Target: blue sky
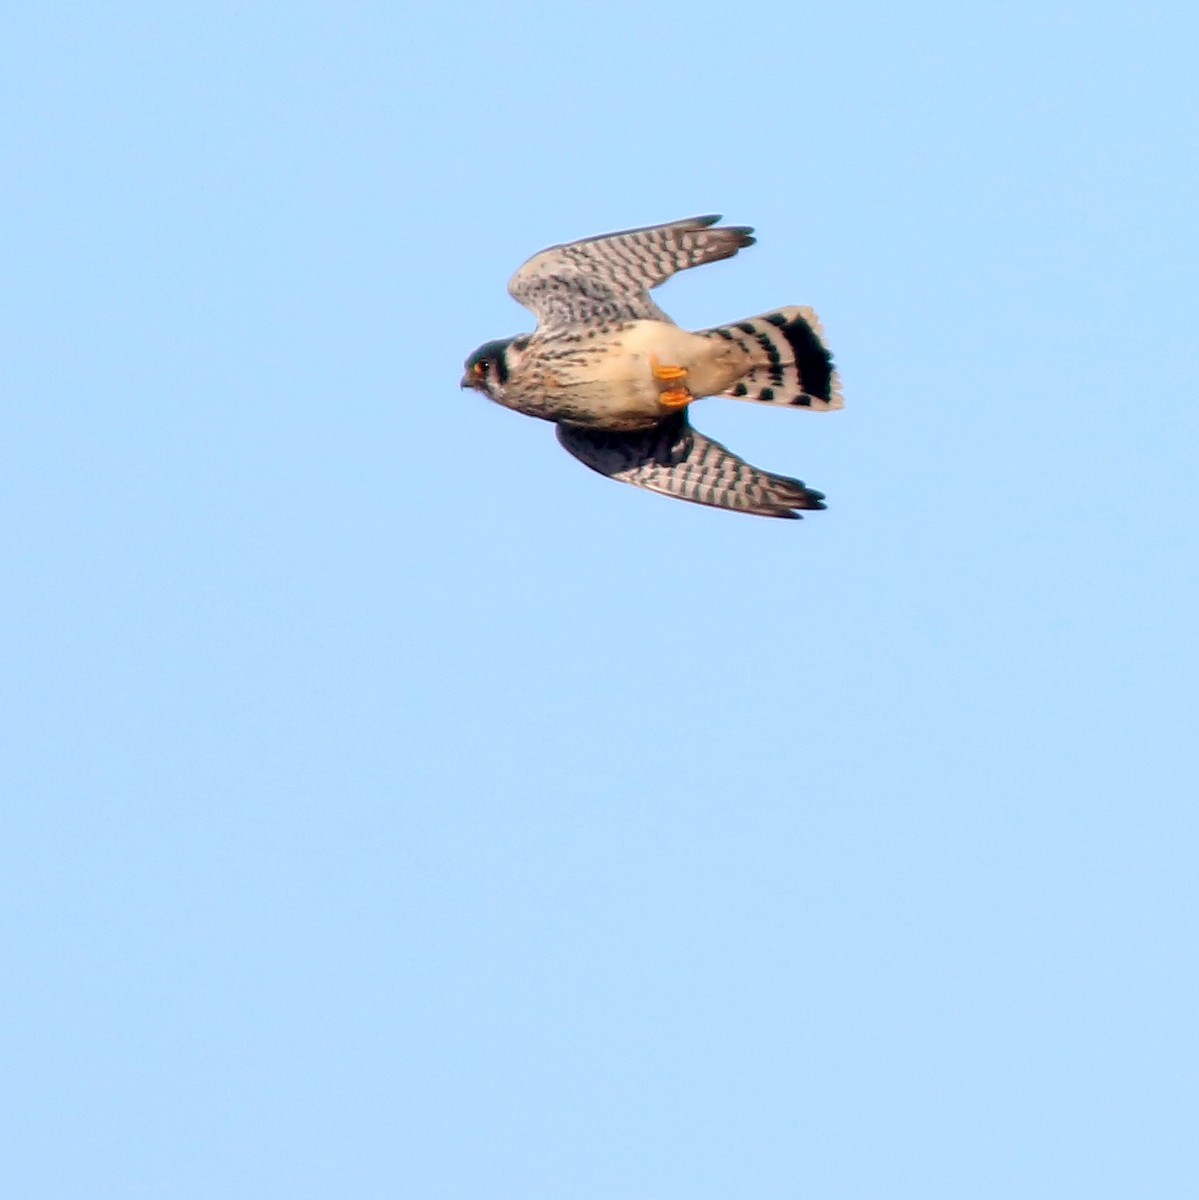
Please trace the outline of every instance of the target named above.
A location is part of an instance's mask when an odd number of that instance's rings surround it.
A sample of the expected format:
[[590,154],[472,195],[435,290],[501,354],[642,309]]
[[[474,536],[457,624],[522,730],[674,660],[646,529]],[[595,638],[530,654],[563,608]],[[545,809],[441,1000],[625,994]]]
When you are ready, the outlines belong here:
[[[1192,6],[1046,3],[971,6],[463,5],[46,3],[3,17],[3,496],[2,1052],[5,1195],[45,1198],[761,1198],[1178,1197],[1196,1189],[1196,433],[1196,33]],[[749,458],[826,491],[830,510],[791,524],[711,512],[608,483],[562,454],[548,429],[457,389],[463,357],[480,342],[530,327],[504,285],[522,259],[551,242],[709,211],[758,228],[753,250],[668,283],[658,299],[695,328],[797,302],[819,310],[844,374],[847,410],[831,417],[704,401],[694,422]]]

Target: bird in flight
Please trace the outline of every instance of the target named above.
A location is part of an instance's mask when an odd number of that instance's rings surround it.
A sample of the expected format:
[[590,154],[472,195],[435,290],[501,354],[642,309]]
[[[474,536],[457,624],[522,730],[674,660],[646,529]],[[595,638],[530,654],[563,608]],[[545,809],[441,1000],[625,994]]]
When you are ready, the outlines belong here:
[[825,412],[843,406],[839,381],[817,317],[809,307],[787,307],[757,317],[692,333],[679,327],[651,300],[650,291],[680,270],[728,258],[755,241],[749,227],[717,226],[719,216],[706,216],[599,236],[548,248],[530,258],[509,281],[509,293],[538,317],[534,333],[485,343],[467,358],[462,384],[511,409],[555,423],[561,445],[590,468],[606,476],[682,500],[756,515],[796,519],[802,510],[824,509],[823,495],[798,480],[756,468],[692,427],[687,412],[692,402],[710,395]]

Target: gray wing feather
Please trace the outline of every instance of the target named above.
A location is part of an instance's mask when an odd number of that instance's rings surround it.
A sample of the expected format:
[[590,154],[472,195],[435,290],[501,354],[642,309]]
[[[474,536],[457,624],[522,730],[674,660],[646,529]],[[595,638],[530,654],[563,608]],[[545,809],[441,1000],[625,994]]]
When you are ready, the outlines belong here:
[[711,228],[721,217],[707,216],[609,234],[548,248],[529,259],[510,280],[509,291],[516,300],[534,312],[542,326],[644,319],[670,320],[649,297],[649,291],[680,270],[727,258],[755,241],[748,227]]
[[686,501],[758,515],[796,519],[801,515],[796,509],[824,509],[822,493],[807,488],[800,480],[772,474],[750,465],[718,443],[693,429],[684,412],[645,432],[599,431],[558,424],[557,437],[565,449],[593,470],[611,478]]

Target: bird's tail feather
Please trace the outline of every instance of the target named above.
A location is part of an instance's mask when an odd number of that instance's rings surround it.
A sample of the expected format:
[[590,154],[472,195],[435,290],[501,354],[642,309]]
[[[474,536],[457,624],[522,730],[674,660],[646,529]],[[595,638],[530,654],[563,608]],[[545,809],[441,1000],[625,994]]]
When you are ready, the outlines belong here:
[[705,331],[707,335],[733,341],[750,354],[755,365],[721,395],[725,397],[772,404],[803,407],[815,411],[831,411],[844,407],[840,384],[815,311],[806,307],[788,307],[774,312]]

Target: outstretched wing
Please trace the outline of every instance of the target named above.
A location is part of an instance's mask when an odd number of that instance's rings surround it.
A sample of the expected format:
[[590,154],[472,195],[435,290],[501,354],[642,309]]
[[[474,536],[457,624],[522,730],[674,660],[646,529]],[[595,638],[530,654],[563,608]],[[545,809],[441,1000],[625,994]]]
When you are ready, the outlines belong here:
[[769,473],[751,465],[692,428],[685,413],[679,413],[651,430],[639,432],[599,431],[558,424],[557,437],[564,448],[590,468],[606,476],[681,500],[758,515],[793,519],[801,517],[797,509],[816,510],[824,508],[822,493],[807,488],[800,480]]
[[509,281],[510,295],[535,313],[542,327],[641,319],[669,320],[650,298],[649,291],[680,270],[730,257],[755,241],[748,227],[714,227],[720,216],[706,216],[595,237],[546,249],[529,259]]

